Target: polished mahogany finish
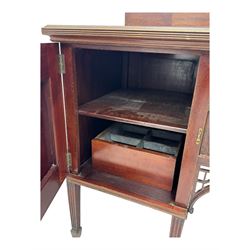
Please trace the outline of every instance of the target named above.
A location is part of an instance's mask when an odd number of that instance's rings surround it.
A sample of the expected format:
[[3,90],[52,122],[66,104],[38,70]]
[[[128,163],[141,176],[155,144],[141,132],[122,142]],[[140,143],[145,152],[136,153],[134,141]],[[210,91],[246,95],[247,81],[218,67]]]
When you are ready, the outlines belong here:
[[50,88],[51,83],[49,75],[48,60],[48,54],[47,54],[49,45],[42,45],[41,48],[41,169],[40,178],[42,182],[42,180],[48,172],[53,164],[55,164],[56,160],[55,151],[53,126],[52,117],[51,89]]
[[80,237],[82,229],[80,225],[80,186],[73,183],[68,180],[67,181],[67,185],[69,204],[71,218],[71,222],[72,226],[71,233],[73,237]]
[[[209,160],[209,26],[208,14],[187,14],[183,13],[163,14],[150,13],[155,19],[155,23],[148,20],[143,19],[141,15],[127,14],[126,19],[126,24],[131,26],[73,26],[51,25],[47,26],[42,29],[43,34],[49,35],[52,41],[61,43],[61,50],[65,58],[65,71],[61,76],[63,80],[63,89],[58,85],[53,85],[65,102],[65,107],[52,92],[52,102],[60,116],[65,108],[66,128],[63,120],[55,120],[55,132],[64,130],[61,141],[67,138],[67,148],[64,143],[58,146],[58,137],[55,141],[55,152],[59,152],[58,172],[68,171],[68,192],[72,226],[72,236],[79,236],[81,231],[80,222],[80,185],[93,188],[161,210],[171,214],[172,218],[170,233],[170,237],[180,237],[187,214],[193,204],[201,194],[206,193],[209,188],[202,189],[200,193],[194,193],[202,163],[208,166]],[[98,137],[100,133],[118,122],[143,127],[176,133],[182,136],[181,145],[175,157],[150,150],[121,145],[123,141],[118,143],[102,140]],[[71,161],[62,165],[59,160],[66,160],[65,153],[71,153]],[[54,75],[51,80],[56,82],[60,79],[60,74]],[[55,56],[51,55],[51,63],[56,64]],[[51,70],[55,71],[56,66],[52,65]]]
[[179,54],[183,51],[188,51],[196,53],[199,52],[205,52],[209,50],[209,31],[207,28],[193,27],[154,27],[132,26],[82,26],[60,25],[49,25],[42,28],[42,34],[50,36],[51,41],[81,45],[86,48],[99,48],[111,50],[140,51],[144,50],[145,51],[174,51]]
[[176,216],[172,216],[171,224],[170,228],[170,232],[169,236],[172,237],[180,237],[181,235],[185,220],[177,217]]
[[67,134],[68,146],[67,151],[71,153],[72,160],[71,161],[71,171],[78,174],[78,167],[80,164],[79,150],[80,152],[79,143],[79,136],[77,136],[79,129],[78,116],[74,115],[78,105],[76,100],[77,94],[76,80],[74,58],[75,60],[73,50],[70,46],[62,45],[61,48],[61,53],[68,59],[65,62],[65,74],[63,74],[63,83],[65,99],[65,108],[66,112],[65,116],[67,127]]
[[104,131],[92,140],[92,164],[94,168],[102,171],[141,183],[163,189],[168,191],[172,191],[176,162],[182,142],[183,136],[180,134],[164,131],[148,129],[149,128],[120,124],[109,127],[109,128]]
[[79,107],[78,114],[84,115],[116,121],[162,129],[183,133],[186,132],[192,97],[191,95],[174,92],[147,90],[142,90],[122,90],[116,91],[95,100],[87,103]]
[[197,159],[199,155],[201,144],[201,140],[203,136],[204,130],[206,123],[207,115],[209,107],[209,59],[208,55],[204,55],[200,57],[196,83],[190,116],[189,121],[184,149],[183,156],[178,185],[176,196],[176,203],[187,208],[189,203],[196,185],[196,179],[198,170],[197,166]]
[[41,185],[40,205],[40,219],[42,219],[47,210],[60,187],[63,181],[60,179],[59,175],[59,171],[57,166],[50,166],[50,168],[49,170],[42,180]]
[[175,157],[166,154],[153,152],[147,150],[135,148],[101,140],[93,139],[92,142],[92,161],[94,168],[110,173],[143,183],[170,191],[172,190],[173,177],[174,173],[176,160]]
[[187,209],[181,207],[174,204],[174,198],[171,192],[161,189],[146,185],[114,175],[99,171],[92,167],[91,159],[82,165],[82,170],[80,174],[76,176],[71,174],[66,177],[68,181],[78,185],[81,185],[95,189],[126,199],[148,206],[153,208],[159,210],[172,214],[179,218],[185,219],[187,215]]
[[65,177],[66,173],[66,161],[65,157],[66,151],[66,142],[64,122],[64,118],[62,88],[60,77],[58,73],[57,60],[58,48],[58,44],[42,44],[41,47],[41,219],[53,199]]
[[[67,82],[69,85],[73,85],[72,88],[77,88],[77,100],[78,106],[85,103],[93,100],[117,89],[121,88],[122,59],[121,53],[112,51],[87,50],[83,49],[75,49],[74,51],[77,83],[71,81]],[[91,139],[93,138],[111,124],[109,121],[101,120],[83,116],[79,116],[76,108],[75,118],[70,118],[79,121],[79,135],[77,131],[73,136],[75,139],[75,144],[77,144],[80,137],[80,162],[83,163],[91,157]],[[78,125],[75,122],[76,130]],[[79,171],[76,168],[75,171]]]

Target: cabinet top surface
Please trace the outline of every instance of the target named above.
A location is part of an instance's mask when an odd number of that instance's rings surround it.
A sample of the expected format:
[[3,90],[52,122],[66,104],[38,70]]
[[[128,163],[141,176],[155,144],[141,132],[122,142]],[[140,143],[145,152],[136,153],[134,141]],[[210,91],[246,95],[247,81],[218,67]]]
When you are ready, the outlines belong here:
[[51,36],[51,41],[85,45],[124,47],[130,47],[148,49],[156,48],[164,50],[209,51],[209,28],[201,27],[170,27],[148,26],[94,26],[72,25],[48,25],[42,28],[42,34]]

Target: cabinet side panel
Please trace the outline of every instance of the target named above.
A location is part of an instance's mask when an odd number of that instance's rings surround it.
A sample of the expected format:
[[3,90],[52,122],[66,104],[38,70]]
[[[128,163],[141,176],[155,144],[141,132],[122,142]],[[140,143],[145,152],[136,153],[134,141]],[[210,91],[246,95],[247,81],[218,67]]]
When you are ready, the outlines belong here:
[[175,202],[182,206],[188,207],[189,202],[194,188],[196,184],[197,168],[198,167],[197,162],[200,150],[202,138],[204,131],[209,105],[209,59],[208,55],[204,55],[200,57],[196,83],[190,116],[189,121],[186,138],[185,144],[179,179],[176,196]]
[[108,93],[117,89],[121,88],[122,76],[123,53],[114,51],[91,50],[85,49],[77,49],[75,54],[76,56],[76,66],[78,94],[78,104],[80,105],[90,101]]
[[[75,54],[76,70],[78,95],[78,104],[80,105],[90,101],[121,88],[122,82],[122,78],[125,77],[122,71],[124,62],[122,52],[81,49],[76,49]],[[80,149],[80,163],[86,162],[91,155],[91,139],[95,137],[99,133],[110,125],[111,121],[96,119],[84,116],[79,116],[79,127]]]

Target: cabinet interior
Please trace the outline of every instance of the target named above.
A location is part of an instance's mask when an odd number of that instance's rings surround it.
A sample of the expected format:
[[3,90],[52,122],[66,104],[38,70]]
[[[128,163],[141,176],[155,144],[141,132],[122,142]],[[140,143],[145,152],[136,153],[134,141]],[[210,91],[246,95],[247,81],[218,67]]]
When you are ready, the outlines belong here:
[[80,163],[84,165],[91,157],[91,140],[103,131],[115,123],[131,124],[144,127],[170,131],[174,133],[182,135],[183,141],[179,156],[177,157],[173,188],[173,193],[175,192],[178,180],[178,176],[184,142],[185,138],[195,85],[196,76],[199,57],[194,55],[182,54],[167,54],[136,52],[110,51],[75,48],[74,52],[75,60],[78,98],[79,128],[80,154]]

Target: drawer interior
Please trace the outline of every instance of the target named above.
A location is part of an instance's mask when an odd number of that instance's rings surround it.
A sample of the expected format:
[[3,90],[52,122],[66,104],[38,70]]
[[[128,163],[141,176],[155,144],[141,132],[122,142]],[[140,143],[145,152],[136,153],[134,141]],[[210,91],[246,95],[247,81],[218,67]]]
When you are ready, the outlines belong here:
[[177,157],[181,144],[183,140],[183,135],[181,134],[168,131],[161,130],[148,128],[144,127],[125,124],[116,124],[110,127],[97,136],[96,138],[107,141],[114,142],[135,147],[154,151],[171,155]]

